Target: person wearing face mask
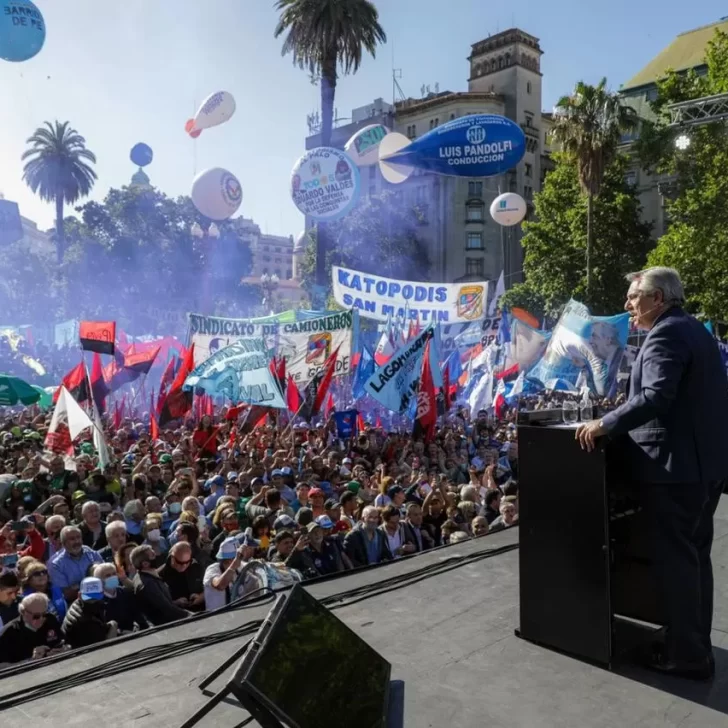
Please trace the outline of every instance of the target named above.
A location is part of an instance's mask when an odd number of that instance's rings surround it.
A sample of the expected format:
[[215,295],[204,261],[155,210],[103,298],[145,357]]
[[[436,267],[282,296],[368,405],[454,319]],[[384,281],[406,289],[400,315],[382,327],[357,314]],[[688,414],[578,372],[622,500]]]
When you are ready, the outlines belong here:
[[127,529],[128,540],[140,544],[144,541],[143,528],[145,513],[144,506],[141,500],[130,500],[124,507],[124,516]]
[[147,545],[154,549],[157,556],[154,567],[158,568],[164,564],[169,549],[169,545],[166,539],[161,536],[161,523],[159,519],[152,517],[148,517],[144,524],[142,533],[145,537],[142,545]]
[[176,523],[182,511],[182,505],[181,500],[178,494],[174,492],[168,492],[165,497],[165,502],[162,511],[162,529],[164,533],[169,533],[173,530],[172,525]]
[[105,614],[107,622],[115,622],[118,626],[119,635],[148,628],[149,625],[139,606],[131,588],[124,588],[113,564],[105,564],[94,566],[92,575],[103,583]]
[[19,616],[8,623],[0,635],[0,666],[30,660],[41,659],[64,650],[60,624],[54,615],[48,613],[48,597],[41,593],[34,593],[23,600],[19,607]]
[[79,596],[70,606],[62,625],[62,630],[66,644],[74,648],[83,647],[114,638],[118,636],[118,626],[116,622],[107,618],[104,600],[104,585],[100,579],[93,577],[87,577],[81,582]]

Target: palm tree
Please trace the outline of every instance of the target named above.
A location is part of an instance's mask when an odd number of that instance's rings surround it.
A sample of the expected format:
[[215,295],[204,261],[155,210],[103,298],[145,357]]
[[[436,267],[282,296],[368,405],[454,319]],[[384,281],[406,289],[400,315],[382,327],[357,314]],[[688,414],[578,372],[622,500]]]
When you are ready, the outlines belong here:
[[22,155],[22,160],[28,160],[24,166],[23,179],[33,191],[44,201],[55,202],[56,212],[56,244],[58,265],[62,263],[65,245],[64,222],[64,204],[73,204],[83,197],[88,196],[97,178],[95,171],[87,162],[96,163],[96,156],[86,148],[84,138],[66,122],[55,121],[55,125],[45,121],[43,126],[39,127],[27,141],[30,146]]
[[607,78],[603,78],[596,87],[579,81],[572,95],[562,97],[557,103],[552,130],[553,138],[577,164],[579,180],[582,191],[587,197],[586,293],[589,299],[591,291],[591,255],[593,243],[593,202],[601,191],[605,170],[617,155],[618,146],[623,136],[637,127],[638,118],[633,108],[622,104],[619,96],[606,88]]
[[[321,90],[321,146],[330,146],[332,135],[335,93],[339,69],[346,75],[359,70],[364,50],[374,57],[378,43],[386,42],[386,35],[378,21],[378,12],[371,0],[276,0],[275,7],[281,14],[274,34],[276,38],[287,32],[282,48],[282,55],[292,54],[294,64],[320,78]],[[319,223],[316,238],[316,281],[319,286],[325,285],[326,226]]]

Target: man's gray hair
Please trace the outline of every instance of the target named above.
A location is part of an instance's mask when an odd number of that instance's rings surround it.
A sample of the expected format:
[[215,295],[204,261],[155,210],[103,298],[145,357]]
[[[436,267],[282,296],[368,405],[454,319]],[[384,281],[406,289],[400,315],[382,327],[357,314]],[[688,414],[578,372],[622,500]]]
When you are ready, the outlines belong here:
[[19,606],[21,612],[25,612],[27,608],[39,607],[45,611],[48,609],[49,601],[47,595],[41,592],[34,592],[23,598],[23,599]]
[[61,530],[66,524],[66,520],[63,516],[59,515],[53,515],[46,520],[45,525],[46,530],[53,527],[60,526]]
[[89,511],[94,509],[99,510],[99,504],[94,501],[88,501],[83,504],[81,512],[82,516],[89,512]]
[[105,534],[107,539],[112,536],[119,533],[123,532],[125,534],[127,533],[127,529],[125,521],[114,521],[107,524],[105,528]]
[[679,274],[675,269],[668,267],[653,267],[638,272],[630,273],[625,276],[630,283],[638,281],[640,290],[646,293],[653,293],[658,290],[662,291],[665,303],[669,305],[685,305],[685,299],[684,289]]
[[64,544],[68,536],[72,534],[77,534],[80,536],[82,535],[80,530],[77,526],[69,525],[64,527],[61,531],[60,536],[61,543]]

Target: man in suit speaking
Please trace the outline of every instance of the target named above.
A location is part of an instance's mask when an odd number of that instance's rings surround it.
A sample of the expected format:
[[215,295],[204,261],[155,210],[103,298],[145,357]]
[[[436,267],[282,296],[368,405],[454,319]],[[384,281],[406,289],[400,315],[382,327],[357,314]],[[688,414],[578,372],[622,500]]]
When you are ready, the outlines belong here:
[[575,432],[581,447],[591,452],[598,436],[626,436],[631,476],[638,482],[645,515],[650,526],[657,585],[668,615],[665,651],[654,656],[650,666],[662,672],[697,679],[712,679],[715,670],[710,637],[713,608],[713,578],[710,554],[713,537],[713,518],[728,471],[728,381],[716,342],[703,325],[683,310],[685,295],[678,273],[671,268],[657,267],[628,275],[629,287],[625,306],[637,328],[648,332],[632,368],[628,401],[599,421],[584,423]]

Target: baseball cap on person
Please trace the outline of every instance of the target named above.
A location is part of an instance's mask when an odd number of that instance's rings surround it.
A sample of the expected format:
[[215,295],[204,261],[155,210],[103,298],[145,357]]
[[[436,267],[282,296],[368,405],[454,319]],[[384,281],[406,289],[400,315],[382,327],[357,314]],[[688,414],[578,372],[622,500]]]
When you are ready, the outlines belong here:
[[162,455],[161,455],[159,459],[160,464],[164,464],[173,462],[172,461],[172,457],[170,454],[166,453]]
[[103,585],[100,579],[92,577],[87,577],[82,580],[80,586],[80,596],[83,601],[103,600]]
[[230,471],[227,475],[227,481],[229,482],[236,481],[238,477],[238,473],[233,471]]
[[387,494],[390,499],[395,497],[395,495],[399,494],[404,493],[404,489],[398,485],[394,485],[387,489]]
[[221,475],[217,475],[213,477],[208,479],[205,483],[205,489],[210,490],[216,487],[225,487],[225,480]]
[[309,498],[318,497],[316,496],[321,496],[323,497],[325,495],[322,489],[315,487],[310,490],[309,494]]
[[291,468],[286,466],[281,469],[281,472],[283,476],[289,476],[293,473]]
[[241,546],[252,548],[256,548],[260,546],[260,541],[253,538],[248,532],[243,534],[239,534],[236,538],[238,542]]
[[343,458],[342,463],[344,465],[348,465],[352,464],[352,459],[348,457],[344,457],[346,458]]
[[271,474],[271,477],[282,477],[284,472],[280,469],[274,469]]
[[322,526],[318,523],[315,521],[311,521],[306,528],[306,531],[309,533],[318,528],[322,528]]
[[231,537],[224,540],[220,546],[217,555],[217,560],[231,560],[235,558],[239,544],[238,539]]
[[273,526],[273,530],[277,531],[283,529],[289,529],[295,527],[295,523],[294,519],[290,516],[286,514],[282,514],[275,519]]
[[333,529],[334,525],[333,521],[326,515],[322,515],[315,519],[315,523],[320,526],[324,529]]
[[346,488],[350,491],[356,494],[358,493],[361,487],[361,485],[358,481],[354,480],[347,483]]

